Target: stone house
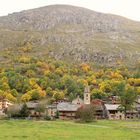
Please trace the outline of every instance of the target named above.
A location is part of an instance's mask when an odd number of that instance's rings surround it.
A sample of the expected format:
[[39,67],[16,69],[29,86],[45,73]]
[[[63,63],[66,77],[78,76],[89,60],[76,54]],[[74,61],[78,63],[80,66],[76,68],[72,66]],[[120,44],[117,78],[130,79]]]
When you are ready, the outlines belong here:
[[129,119],[133,119],[140,118],[140,100],[136,100],[133,105],[133,108],[131,110],[127,111],[126,112],[126,118]]
[[[53,105],[45,105],[45,111],[42,113],[40,114],[43,116],[48,116],[52,119],[56,117],[57,107],[55,104]],[[36,107],[38,106],[39,102],[35,101],[30,101],[32,102],[28,102],[26,103],[28,108],[30,112],[30,115],[29,116],[33,118],[35,118],[39,117],[40,113],[39,115],[39,112],[36,111]]]
[[92,104],[95,108],[95,118],[98,119],[104,119],[106,117],[105,110],[104,102],[102,100],[98,99],[95,99],[91,101],[91,106]]
[[138,114],[137,115],[138,118],[140,118],[140,102],[135,101],[137,102],[133,103],[135,104],[135,108]]
[[139,118],[139,116],[138,111],[134,110],[128,110],[130,111],[126,111],[126,119],[134,119]]
[[47,105],[45,111],[46,115],[50,117],[52,119],[56,117],[57,115],[57,107],[54,103],[54,105]]
[[40,113],[36,112],[36,108],[38,104],[38,102],[27,102],[26,104],[28,109],[29,109],[30,114],[28,115],[31,117],[38,117],[40,115],[38,114]]
[[121,110],[120,112],[119,106],[121,105],[117,104],[105,104],[105,108],[106,114],[108,119],[113,120],[121,120],[125,119],[125,116],[123,112]]
[[84,96],[84,100],[82,100],[79,96],[71,102],[62,102],[57,104],[57,111],[58,109],[60,119],[75,119],[77,110],[84,105],[89,105],[90,103],[90,90],[88,85],[86,88],[85,86]]
[[9,106],[13,105],[14,104],[7,99],[0,99],[0,115],[5,115],[5,112]]
[[80,105],[74,104],[67,102],[62,102],[64,103],[60,103],[57,105],[57,109],[59,112],[59,118],[62,119],[75,119],[76,115],[76,111],[77,111],[79,107],[82,107]]

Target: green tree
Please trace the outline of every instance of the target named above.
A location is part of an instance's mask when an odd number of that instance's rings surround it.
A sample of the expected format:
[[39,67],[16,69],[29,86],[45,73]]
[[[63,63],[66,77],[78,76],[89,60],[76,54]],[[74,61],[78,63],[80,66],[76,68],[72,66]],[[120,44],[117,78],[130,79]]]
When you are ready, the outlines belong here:
[[39,113],[39,117],[41,117],[41,113],[44,113],[45,111],[45,104],[41,103],[40,103],[36,106],[35,111]]
[[91,92],[91,98],[93,99],[98,98],[96,99],[101,99],[106,96],[106,93],[99,89],[93,89]]
[[64,92],[63,91],[55,90],[57,91],[53,91],[53,96],[55,99],[56,100],[64,99]]
[[120,98],[121,108],[124,110],[125,116],[126,119],[126,112],[131,109],[133,108],[133,104],[137,96],[135,92],[134,88],[128,85],[125,85],[125,83],[120,83],[118,86],[117,91]]
[[11,94],[15,97],[19,96],[18,95],[18,93],[16,89],[12,89],[11,92]]
[[87,105],[83,107],[78,109],[76,113],[76,118],[79,119],[84,122],[92,122],[95,118],[95,107],[92,105]]
[[29,110],[26,103],[24,103],[20,111],[20,116],[24,118],[29,116]]
[[111,85],[109,80],[105,80],[107,81],[103,81],[99,86],[100,86],[100,90],[104,91],[102,92],[110,93],[111,91]]

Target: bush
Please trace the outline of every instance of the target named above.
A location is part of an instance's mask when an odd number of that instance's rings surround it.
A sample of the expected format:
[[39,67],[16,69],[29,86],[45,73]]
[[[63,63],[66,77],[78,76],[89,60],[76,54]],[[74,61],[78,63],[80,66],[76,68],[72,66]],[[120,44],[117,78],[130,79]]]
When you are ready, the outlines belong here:
[[58,110],[56,113],[56,117],[54,118],[58,119],[60,115]]
[[42,113],[46,112],[45,111],[45,104],[44,103],[40,103],[36,106],[35,111],[39,113],[39,117],[42,117]]
[[6,112],[7,116],[10,118],[25,118],[29,116],[29,111],[26,104],[22,104],[24,105],[21,107],[19,105],[15,104],[15,105],[8,107],[7,111]]
[[95,120],[95,107],[91,105],[86,105],[86,106],[79,108],[76,113],[76,118],[81,121],[84,122],[91,122]]
[[15,104],[16,105],[11,106],[7,109],[6,113],[10,119],[11,117],[15,118],[19,117],[20,113],[20,109],[19,105]]
[[19,117],[25,118],[29,116],[29,111],[27,105],[24,103],[19,113]]
[[51,120],[51,117],[47,115],[46,115],[44,119],[47,120]]
[[2,115],[0,115],[0,120],[5,120],[9,118],[4,114]]

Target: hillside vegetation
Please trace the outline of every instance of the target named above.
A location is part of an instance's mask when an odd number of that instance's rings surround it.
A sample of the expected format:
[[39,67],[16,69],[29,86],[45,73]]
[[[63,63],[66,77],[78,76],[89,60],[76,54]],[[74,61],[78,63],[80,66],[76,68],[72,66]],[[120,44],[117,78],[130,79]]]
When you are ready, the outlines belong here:
[[52,101],[67,98],[71,100],[78,95],[83,96],[84,86],[90,85],[92,98],[105,98],[105,97],[117,95],[117,87],[120,83],[124,83],[126,87],[126,90],[131,88],[135,93],[140,94],[140,60],[139,62],[140,54],[140,23],[138,22],[132,21],[125,18],[113,15],[95,12],[87,9],[65,5],[54,5],[36,9],[24,11],[18,13],[14,13],[4,17],[0,17],[0,94],[1,98],[6,98],[14,102],[26,102],[32,100],[46,99]]
[[97,98],[102,99],[106,97],[118,95],[118,86],[122,83],[126,85],[126,90],[131,88],[138,96],[140,93],[140,63],[135,64],[135,67],[131,68],[127,67],[124,63],[120,62],[116,63],[117,67],[107,67],[93,63],[70,63],[47,58],[40,58],[32,57],[27,53],[32,47],[29,43],[26,47],[20,48],[16,51],[17,55],[12,54],[12,52],[7,51],[8,54],[4,57],[10,57],[9,61],[0,62],[1,67],[0,72],[0,94],[1,98],[6,98],[14,102],[22,102],[20,101],[26,102],[32,100],[37,100],[46,99],[52,102],[52,101],[67,98],[71,100],[77,97],[77,95],[83,96],[84,89],[86,85],[90,85],[92,98]]
[[33,45],[33,49],[30,55],[44,58],[46,55],[57,60],[64,60],[70,62],[71,60],[77,62],[96,62],[101,64],[110,65],[115,65],[117,61],[123,61],[129,65],[133,65],[140,57],[140,23],[122,17],[109,14],[104,14],[83,8],[65,5],[52,5],[44,7],[31,10],[24,11],[17,13],[9,14],[8,16],[0,17],[0,59],[1,61],[5,60],[5,49],[13,49],[13,56],[17,53],[18,48],[22,46],[27,42],[29,42]]

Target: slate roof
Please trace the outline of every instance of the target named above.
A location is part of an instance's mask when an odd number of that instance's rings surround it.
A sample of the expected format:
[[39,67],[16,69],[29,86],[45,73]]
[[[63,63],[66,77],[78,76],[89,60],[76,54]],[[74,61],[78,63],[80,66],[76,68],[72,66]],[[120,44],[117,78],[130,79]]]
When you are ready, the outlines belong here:
[[96,104],[95,109],[97,111],[99,110],[102,111],[104,110],[103,106],[97,105]]
[[109,110],[118,110],[118,109],[120,105],[121,104],[105,104],[106,109]]
[[46,108],[57,108],[57,106],[55,105],[46,105]]
[[57,106],[58,111],[77,111],[77,109],[81,106],[67,102],[61,102],[63,103],[59,103]]
[[37,108],[35,107],[39,104],[36,102],[28,102],[26,103],[28,108],[31,109]]

